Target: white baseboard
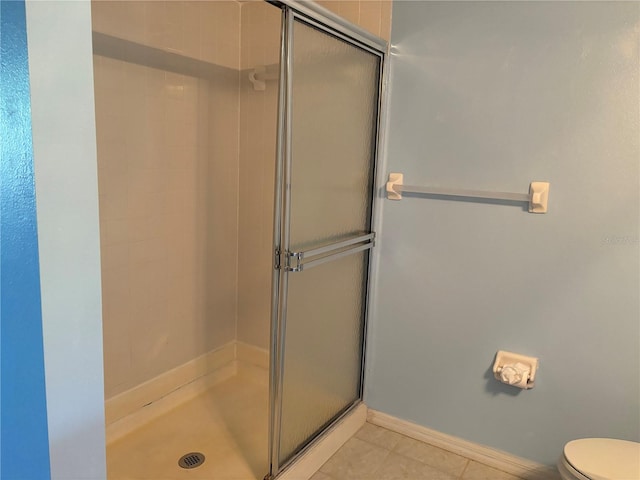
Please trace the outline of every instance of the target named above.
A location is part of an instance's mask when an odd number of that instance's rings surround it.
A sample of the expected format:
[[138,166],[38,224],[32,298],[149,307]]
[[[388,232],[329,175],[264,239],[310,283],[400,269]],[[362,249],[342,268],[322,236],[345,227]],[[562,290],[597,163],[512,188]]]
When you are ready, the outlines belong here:
[[529,480],[559,480],[560,476],[554,468],[550,467],[488,447],[446,434],[373,410],[369,409],[367,417],[368,422],[451,452],[479,462],[510,474]]
[[350,412],[320,437],[315,443],[280,474],[276,478],[279,480],[307,480],[311,478],[327,460],[363,426],[367,418],[367,408],[364,403],[360,403]]

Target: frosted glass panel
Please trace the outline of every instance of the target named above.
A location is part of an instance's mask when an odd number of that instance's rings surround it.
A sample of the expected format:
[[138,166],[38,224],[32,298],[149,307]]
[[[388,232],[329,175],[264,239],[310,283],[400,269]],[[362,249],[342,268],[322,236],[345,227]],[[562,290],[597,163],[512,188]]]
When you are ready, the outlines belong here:
[[373,169],[372,155],[374,148],[378,99],[379,57],[297,21],[294,25],[292,136],[291,201],[291,248],[297,250],[320,243],[328,243],[355,233],[369,230]]
[[314,268],[290,275],[289,280],[286,333],[281,442],[280,459],[285,461],[312,436],[358,398],[360,386],[364,305],[368,252],[361,252]]
[[[290,226],[289,251],[308,250],[370,231],[380,63],[378,56],[296,20],[293,27],[290,198]],[[300,272],[288,274],[284,352],[284,362],[279,460],[281,465],[355,401],[360,395],[365,296],[368,265],[368,251],[355,253]]]

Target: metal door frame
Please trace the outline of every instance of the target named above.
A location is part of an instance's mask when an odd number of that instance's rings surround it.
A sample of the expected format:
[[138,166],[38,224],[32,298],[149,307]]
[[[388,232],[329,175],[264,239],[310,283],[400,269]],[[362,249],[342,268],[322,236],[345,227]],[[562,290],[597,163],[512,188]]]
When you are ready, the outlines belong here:
[[[381,129],[387,72],[387,42],[348,22],[319,5],[293,0],[266,0],[282,9],[282,18],[277,135],[274,224],[274,261],[273,265],[270,364],[269,473],[266,478],[274,478],[295,461],[299,456],[312,447],[322,432],[318,434],[292,458],[281,465],[279,459],[282,411],[284,361],[284,347],[286,328],[287,282],[289,273],[298,270],[281,268],[285,261],[280,246],[289,244],[290,210],[290,191],[282,186],[290,185],[291,162],[292,118],[293,27],[295,19],[379,57],[380,61],[377,114],[373,155],[371,224],[369,231],[373,232],[377,217],[378,195],[377,196],[379,153],[381,149]],[[370,299],[372,263],[371,249],[374,233],[355,240],[349,243],[361,243],[360,252],[369,248],[366,297],[364,301],[364,318],[360,390],[358,399],[337,416],[327,428],[336,423],[362,401],[364,384],[365,357],[368,313],[370,309]],[[363,243],[371,241],[370,247]]]

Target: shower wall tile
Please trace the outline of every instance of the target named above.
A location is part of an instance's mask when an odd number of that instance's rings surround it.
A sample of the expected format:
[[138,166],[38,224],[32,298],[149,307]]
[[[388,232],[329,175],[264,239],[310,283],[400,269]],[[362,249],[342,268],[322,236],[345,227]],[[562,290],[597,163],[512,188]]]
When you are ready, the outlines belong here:
[[159,6],[165,10],[165,21],[160,39],[160,46],[172,51],[179,52],[185,55],[190,53],[186,51],[185,44],[185,38],[194,33],[197,35],[199,29],[195,28],[187,32],[183,14],[184,8],[183,2],[179,1],[176,2],[170,1],[168,2],[150,2],[145,6],[147,10],[157,8]]
[[116,328],[128,324],[128,319],[123,318],[121,322],[113,322],[103,327],[104,358],[112,358],[109,368],[104,371],[104,380],[106,385],[123,383],[129,375],[131,368],[131,357],[129,337],[129,332],[125,329],[123,330]]
[[391,8],[392,0],[320,0],[316,3],[339,15],[353,23],[365,29],[371,33],[389,41],[390,37],[391,17]]
[[202,58],[202,52],[203,37],[202,26],[200,22],[200,12],[207,9],[207,5],[200,5],[204,2],[196,1],[186,1],[182,3],[183,12],[182,10],[183,31],[185,32],[184,41],[184,51],[187,56],[195,58]]
[[351,22],[356,24],[360,24],[360,6],[362,2],[357,0],[344,0],[339,2],[339,14],[343,17]]
[[126,269],[129,262],[129,245],[125,244],[121,245],[104,245],[101,249],[101,261],[103,265],[108,265],[114,269]]
[[216,43],[218,26],[217,25],[217,10],[208,6],[205,2],[201,2],[195,7],[198,9],[199,17],[199,30],[201,35],[200,50],[200,58],[205,61],[211,62],[215,62],[218,48]]
[[128,255],[130,263],[137,264],[147,262],[165,262],[168,255],[167,241],[165,237],[160,237],[138,242],[134,242],[129,245],[129,250]]
[[375,0],[370,0],[368,1],[364,1],[360,3],[359,18],[358,22],[361,27],[381,37],[382,5],[383,1]]
[[234,0],[184,1],[126,1],[92,0],[92,21],[94,30],[114,36],[231,68],[238,69],[240,64],[240,4]]
[[[205,211],[201,211],[201,215],[205,215],[204,220],[199,223],[203,237],[208,241],[200,248],[206,248],[207,255],[203,264],[203,276],[206,289],[203,293],[208,311],[212,312],[211,331],[206,336],[219,336],[229,341],[236,337],[237,297],[238,220],[239,120],[239,94],[237,84],[225,83],[211,86],[208,107],[210,121],[208,135],[201,136],[208,140],[207,148],[212,161],[206,163],[207,173],[200,176],[202,187],[198,192],[202,199],[200,204],[212,206]],[[227,318],[232,318],[234,322],[226,322]]]
[[[238,340],[262,348],[268,348],[269,340],[273,239],[273,219],[278,88],[276,81],[268,81],[265,91],[255,91],[245,74],[241,80],[240,116],[240,149],[239,248],[242,253],[239,258],[238,271]],[[242,64],[243,72],[250,68],[265,67],[278,72],[281,15],[280,10],[263,2],[248,2],[242,4]]]
[[388,41],[392,40],[391,39],[392,13],[392,0],[382,0],[381,11],[381,16],[380,37]]
[[262,24],[259,20],[263,11],[249,3],[241,5],[241,61],[240,68],[243,70],[260,64],[260,58],[258,53],[260,48],[256,41],[257,33],[250,33],[262,28]]
[[260,1],[242,3],[241,14],[241,33],[242,37],[241,48],[241,70],[258,66],[277,65],[279,62],[280,46],[281,12],[273,6],[267,5]]
[[[238,217],[239,100],[238,81],[205,80],[94,55],[94,63],[102,255],[105,349],[105,393],[108,398],[235,339],[236,330]],[[196,58],[208,51],[211,61],[237,69],[239,65],[239,4],[235,2],[106,2],[92,2],[94,29]]]
[[137,1],[120,1],[100,0],[92,2],[92,22],[94,30],[110,34],[133,41],[140,42],[144,41],[145,29],[140,27],[145,24],[145,2]]
[[[101,219],[101,228],[104,233],[104,238],[101,231],[101,240],[103,237],[102,245],[108,246],[125,244],[129,242],[129,234],[127,226],[128,223],[126,219],[115,219],[111,220]],[[98,201],[102,201],[104,197],[100,196]]]
[[[239,6],[236,2],[223,1],[219,2],[213,2],[217,11],[216,22],[216,44],[218,51],[218,63],[231,68],[239,69],[240,63],[240,10]],[[233,29],[228,29],[229,24],[236,27]]]
[[105,359],[110,358],[109,368],[105,370],[105,384],[120,384],[126,381],[131,369],[131,338],[129,334],[130,316],[131,311],[128,262],[128,245],[123,245],[107,247],[102,246],[102,265],[110,265],[102,269],[103,285],[103,318],[107,317],[112,320],[103,322],[104,352]]

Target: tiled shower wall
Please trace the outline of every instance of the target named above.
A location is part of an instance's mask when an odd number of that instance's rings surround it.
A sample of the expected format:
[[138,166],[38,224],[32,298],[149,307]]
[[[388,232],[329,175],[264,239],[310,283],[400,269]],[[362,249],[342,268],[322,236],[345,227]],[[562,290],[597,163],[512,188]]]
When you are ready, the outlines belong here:
[[[108,398],[235,339],[264,349],[268,348],[270,313],[277,100],[277,81],[268,81],[264,91],[256,91],[248,80],[248,72],[257,66],[274,66],[279,60],[280,10],[263,2],[207,1],[182,2],[102,1],[92,1],[93,30],[239,71],[238,81],[195,78],[94,54],[102,261],[105,394]],[[330,2],[319,3],[375,34],[388,38],[390,21],[390,1]]]
[[238,340],[267,350],[269,344],[270,312],[273,251],[273,227],[278,95],[278,80],[267,80],[264,91],[254,89],[248,78],[249,72],[258,67],[265,67],[269,73],[278,73],[281,14],[281,10],[264,2],[251,2],[242,4],[241,20],[242,24],[240,136],[239,230],[238,293]]
[[315,2],[339,15],[347,20],[384,39],[390,41],[391,23],[392,0],[319,0]]
[[[114,395],[235,339],[237,294],[238,127],[239,111],[237,75],[229,80],[197,78],[94,55],[103,283],[103,321],[106,398]],[[238,70],[240,9],[237,2],[96,2],[92,3],[93,30]]]

